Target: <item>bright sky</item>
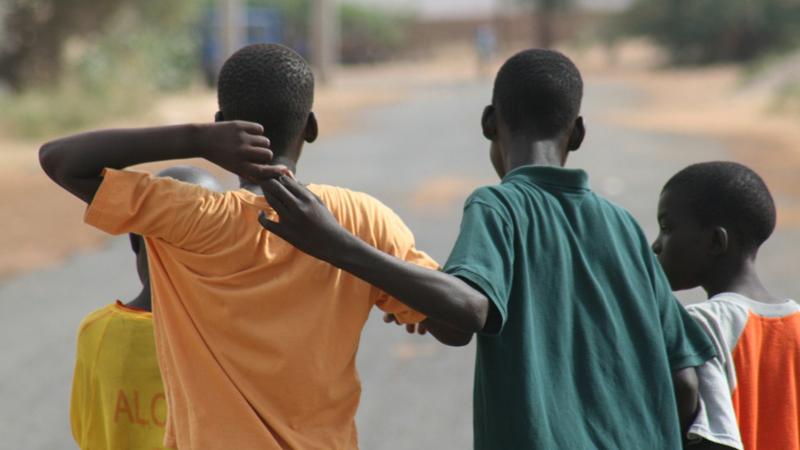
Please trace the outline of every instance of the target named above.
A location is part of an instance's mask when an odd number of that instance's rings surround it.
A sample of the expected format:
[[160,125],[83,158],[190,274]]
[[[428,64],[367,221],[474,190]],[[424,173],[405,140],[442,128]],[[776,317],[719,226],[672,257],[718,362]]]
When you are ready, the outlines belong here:
[[[511,2],[507,0],[350,0],[369,5],[378,5],[408,9],[415,9],[426,17],[460,17],[481,16],[492,11],[500,5],[506,5]],[[621,8],[631,3],[631,0],[579,0],[582,5],[594,9]]]

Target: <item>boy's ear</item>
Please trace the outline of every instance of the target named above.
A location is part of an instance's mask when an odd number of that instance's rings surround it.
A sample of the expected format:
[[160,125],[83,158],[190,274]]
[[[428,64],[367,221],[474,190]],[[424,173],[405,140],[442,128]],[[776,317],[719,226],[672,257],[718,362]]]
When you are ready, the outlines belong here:
[[584,122],[582,116],[579,116],[575,121],[572,131],[569,138],[568,142],[567,151],[575,151],[579,149],[585,137],[586,133]]
[[315,114],[312,112],[310,112],[308,117],[303,136],[305,141],[309,143],[313,143],[317,139],[319,131],[318,127],[318,123]]
[[496,141],[498,133],[496,108],[492,105],[487,105],[484,109],[481,120],[482,131],[485,138],[491,141]]
[[712,255],[717,256],[724,254],[728,250],[729,244],[729,235],[726,229],[720,226],[717,226],[712,229],[711,244],[710,251]]
[[225,121],[222,111],[217,111],[215,114],[214,118],[215,122],[221,122]]

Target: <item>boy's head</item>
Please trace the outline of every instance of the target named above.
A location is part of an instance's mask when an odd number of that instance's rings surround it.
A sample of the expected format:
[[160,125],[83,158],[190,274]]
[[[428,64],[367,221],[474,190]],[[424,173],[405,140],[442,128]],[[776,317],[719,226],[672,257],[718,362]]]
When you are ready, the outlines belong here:
[[314,142],[318,132],[316,118],[311,111],[314,97],[314,77],[309,65],[301,56],[287,47],[276,44],[253,44],[240,49],[225,62],[218,77],[218,98],[219,110],[215,120],[244,120],[261,124],[271,142],[271,147],[276,159],[281,158],[296,162],[299,157],[303,142]]
[[[157,173],[158,177],[168,177],[176,180],[199,185],[209,190],[217,192],[223,191],[223,187],[213,175],[206,171],[196,167],[185,165],[180,165],[167,168]],[[140,235],[131,233],[129,237],[132,249],[136,255],[137,261],[137,271],[142,284],[145,285],[149,282],[149,271],[147,263],[147,254],[145,245],[143,239]]]
[[658,206],[659,235],[652,245],[668,277],[673,290],[679,290],[702,286],[708,282],[714,271],[730,263],[735,264],[755,259],[759,248],[773,232],[776,221],[776,209],[771,195],[764,181],[752,170],[740,164],[729,162],[710,162],[692,165],[680,171],[667,182],[662,191]]
[[492,142],[492,161],[501,178],[505,170],[502,166],[502,142],[518,139],[533,141],[551,140],[559,142],[565,160],[567,151],[578,150],[583,140],[585,131],[580,112],[583,90],[582,76],[573,62],[563,54],[552,50],[530,49],[518,53],[504,63],[495,79],[492,104],[486,107],[483,114],[482,125],[484,136]]

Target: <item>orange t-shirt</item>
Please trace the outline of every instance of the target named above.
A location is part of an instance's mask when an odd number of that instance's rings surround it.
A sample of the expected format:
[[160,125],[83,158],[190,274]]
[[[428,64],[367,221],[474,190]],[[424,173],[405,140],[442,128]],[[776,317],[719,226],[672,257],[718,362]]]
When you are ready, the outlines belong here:
[[[407,322],[417,322],[424,317],[358,278],[306,254],[263,229],[256,219],[260,211],[267,210],[274,221],[276,217],[262,197],[244,190],[216,194],[198,186],[136,172],[107,169],[101,185],[86,213],[85,222],[112,234],[132,232],[145,236],[149,257],[157,349],[169,408],[165,445],[188,449],[357,449],[354,419],[361,391],[355,361],[361,331],[373,304]],[[413,235],[389,208],[368,195],[330,186],[312,185],[307,187],[319,197],[344,227],[378,249],[413,263],[432,268],[439,267],[429,256],[415,249]]]
[[722,293],[705,302],[689,306],[688,310],[705,329],[717,346],[717,357],[698,368],[700,386],[701,410],[691,429],[690,434],[737,449],[754,450],[800,450],[800,305],[790,300],[776,304],[761,303],[734,293]]

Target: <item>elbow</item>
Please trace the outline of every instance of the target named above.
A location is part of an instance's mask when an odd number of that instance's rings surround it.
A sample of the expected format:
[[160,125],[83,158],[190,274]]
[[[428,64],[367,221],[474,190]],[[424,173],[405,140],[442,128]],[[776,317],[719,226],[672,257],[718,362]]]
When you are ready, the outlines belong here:
[[474,333],[470,333],[458,331],[451,331],[446,333],[442,333],[432,332],[433,336],[441,343],[453,347],[463,347],[469,344],[471,341]]
[[478,333],[485,329],[490,315],[490,303],[489,299],[482,295],[477,295],[470,301],[469,316],[465,331],[471,332],[469,334]]
[[42,169],[49,177],[55,181],[58,181],[57,177],[59,165],[58,148],[57,143],[54,141],[43,144],[39,150],[39,162]]

